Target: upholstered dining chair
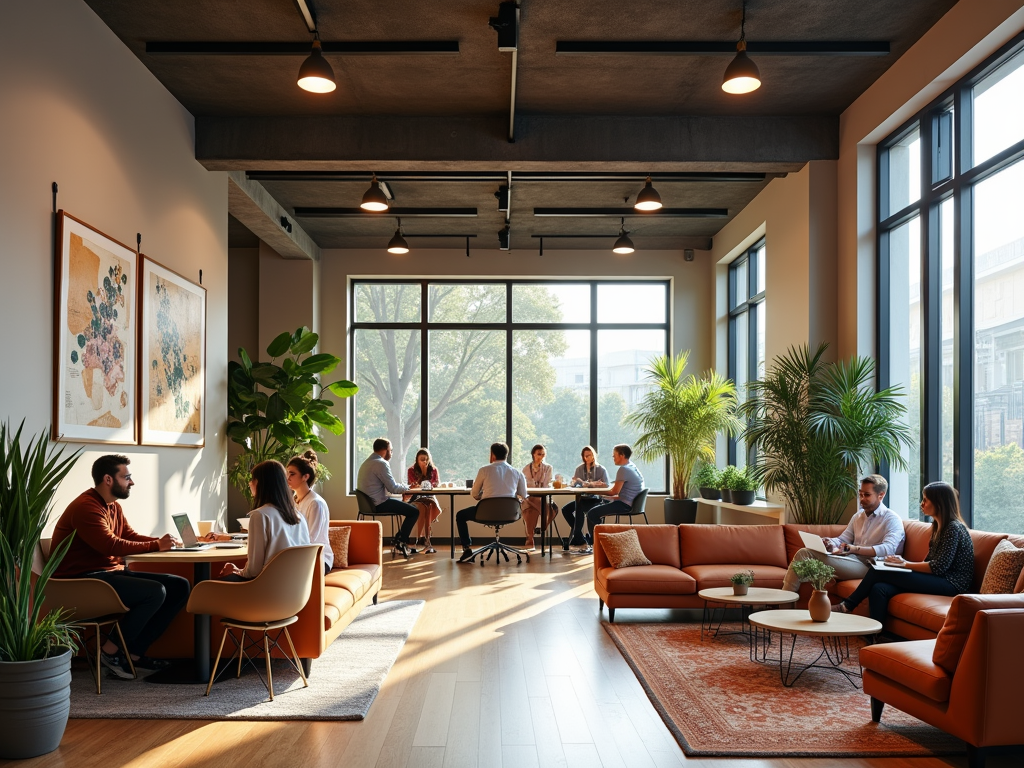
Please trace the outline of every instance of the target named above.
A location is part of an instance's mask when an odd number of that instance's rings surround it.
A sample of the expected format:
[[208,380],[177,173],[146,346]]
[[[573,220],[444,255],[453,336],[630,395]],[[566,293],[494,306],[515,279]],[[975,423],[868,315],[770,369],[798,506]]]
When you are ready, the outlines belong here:
[[[237,678],[241,675],[243,656],[260,673],[246,649],[247,632],[262,634],[262,643],[250,640],[248,650],[263,648],[267,678],[264,682],[272,702],[274,694],[271,660],[271,648],[283,651],[278,643],[282,633],[286,639],[292,655],[284,655],[300,675],[304,687],[308,687],[308,682],[287,627],[297,622],[297,615],[307,603],[311,594],[313,574],[322,544],[286,548],[273,557],[255,579],[241,582],[207,580],[194,585],[186,609],[191,613],[226,616],[221,621],[224,631],[205,695],[209,696],[213,684],[219,675],[217,671],[227,637],[231,635],[238,649]],[[241,631],[241,638],[237,640],[231,630]],[[279,630],[272,641],[268,633]]]
[[529,554],[503,543],[500,539],[500,529],[504,526],[520,520],[520,502],[515,497],[495,497],[481,500],[476,507],[475,522],[495,529],[495,540],[481,547],[472,553],[469,559],[474,561],[479,555],[481,567],[485,564],[485,559],[482,555],[486,552],[486,560],[490,559],[492,555],[496,555],[495,562],[499,562],[502,556],[509,563],[509,552],[516,554],[517,564],[521,564],[524,555],[529,563]]

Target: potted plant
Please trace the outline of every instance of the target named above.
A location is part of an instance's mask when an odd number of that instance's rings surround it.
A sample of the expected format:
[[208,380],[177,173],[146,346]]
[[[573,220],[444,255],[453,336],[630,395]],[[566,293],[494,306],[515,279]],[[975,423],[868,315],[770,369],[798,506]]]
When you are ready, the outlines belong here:
[[648,368],[648,379],[654,386],[626,418],[626,424],[637,430],[638,436],[634,444],[634,451],[643,461],[659,461],[668,453],[671,462],[672,484],[664,505],[666,524],[692,523],[696,520],[697,500],[690,498],[691,480],[700,461],[713,462],[715,458],[715,442],[719,433],[736,434],[743,428],[737,416],[737,398],[733,383],[712,370],[699,377],[682,375],[687,365],[689,352],[684,350],[674,357],[666,355],[654,359]]
[[721,493],[719,484],[721,473],[715,465],[704,461],[700,467],[695,477],[695,482],[702,498],[710,500],[717,500],[721,499]]
[[58,747],[66,726],[70,707],[71,657],[78,633],[64,621],[64,614],[56,610],[40,616],[48,580],[67,551],[72,538],[63,541],[37,575],[32,573],[32,566],[57,487],[78,460],[80,450],[65,458],[63,445],[59,449],[48,442],[49,429],[22,446],[22,425],[12,434],[8,426],[0,423],[0,618],[0,759],[23,759],[51,752]]
[[874,363],[867,357],[853,357],[844,362],[828,363],[823,358],[828,345],[823,343],[812,353],[807,345],[792,349],[774,361],[763,379],[749,383],[749,394],[740,411],[748,423],[743,439],[757,450],[757,463],[753,472],[758,485],[781,494],[787,504],[787,519],[794,523],[837,524],[857,494],[859,468],[885,463],[896,469],[907,469],[903,448],[912,445],[912,434],[906,422],[907,412],[900,387],[874,391]]
[[730,484],[731,499],[732,503],[742,505],[749,505],[754,503],[757,484],[750,467],[749,466],[742,470],[738,470],[731,479]]
[[733,588],[734,594],[738,596],[747,595],[750,586],[753,582],[755,577],[753,569],[735,573],[730,578]]
[[[345,379],[326,386],[321,385],[319,377],[332,371],[341,363],[340,358],[330,354],[311,354],[319,341],[318,335],[303,327],[292,333],[282,333],[272,341],[266,350],[272,362],[255,364],[243,348],[238,349],[239,360],[228,363],[228,437],[244,449],[229,470],[229,481],[251,502],[249,483],[252,468],[262,461],[274,459],[286,464],[293,456],[310,447],[321,453],[327,453],[327,448],[317,435],[320,426],[335,434],[344,433],[344,423],[329,410],[336,404],[325,397],[329,393],[341,398],[352,397],[358,390],[357,385]],[[321,462],[318,475],[325,479],[330,476]]]
[[814,590],[808,603],[808,609],[811,619],[816,622],[825,622],[830,618],[831,610],[831,604],[826,589],[827,585],[834,577],[836,571],[833,567],[813,558],[794,562],[792,567],[801,582],[809,582]]
[[732,490],[735,485],[739,484],[743,472],[733,465],[729,465],[721,472],[719,482],[722,500],[730,503],[733,501]]

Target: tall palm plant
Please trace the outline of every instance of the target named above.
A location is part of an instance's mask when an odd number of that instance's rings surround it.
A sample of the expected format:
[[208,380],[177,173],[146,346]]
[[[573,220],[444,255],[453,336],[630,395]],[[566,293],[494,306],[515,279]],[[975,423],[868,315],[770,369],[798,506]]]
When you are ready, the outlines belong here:
[[868,358],[856,356],[845,362],[827,363],[823,358],[828,345],[823,343],[812,353],[809,346],[793,347],[774,361],[764,378],[748,384],[749,396],[740,409],[747,421],[744,439],[756,448],[758,459],[753,470],[758,481],[784,497],[793,523],[833,524],[839,521],[856,494],[859,469],[883,462],[902,470],[907,466],[902,449],[913,443],[900,386],[874,391],[874,362]]
[[694,375],[684,376],[689,354],[688,349],[673,357],[666,355],[654,359],[648,367],[647,380],[656,385],[642,399],[634,411],[627,416],[626,423],[637,430],[639,435],[633,448],[643,461],[656,461],[667,453],[671,461],[672,473],[672,499],[687,499],[694,473],[700,461],[715,462],[715,441],[719,433],[735,435],[743,428],[737,416],[738,403],[734,383],[711,370],[700,377]]

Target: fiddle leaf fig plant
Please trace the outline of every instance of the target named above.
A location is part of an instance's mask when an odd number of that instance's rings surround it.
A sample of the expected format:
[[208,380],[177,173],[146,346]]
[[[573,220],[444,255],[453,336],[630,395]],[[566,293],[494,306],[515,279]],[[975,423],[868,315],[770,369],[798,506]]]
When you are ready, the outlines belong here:
[[[239,360],[228,362],[228,437],[244,449],[229,470],[229,481],[251,502],[249,484],[252,468],[260,462],[274,459],[286,464],[294,456],[311,447],[320,454],[329,450],[319,437],[321,428],[340,436],[344,431],[344,423],[331,411],[336,402],[326,397],[348,398],[358,393],[358,386],[351,381],[341,380],[323,386],[320,377],[333,371],[342,362],[337,356],[325,353],[311,354],[319,342],[319,335],[302,326],[293,333],[283,332],[266,347],[270,362],[254,363],[244,348],[238,350]],[[331,476],[322,462],[319,467],[320,478],[326,480]]]

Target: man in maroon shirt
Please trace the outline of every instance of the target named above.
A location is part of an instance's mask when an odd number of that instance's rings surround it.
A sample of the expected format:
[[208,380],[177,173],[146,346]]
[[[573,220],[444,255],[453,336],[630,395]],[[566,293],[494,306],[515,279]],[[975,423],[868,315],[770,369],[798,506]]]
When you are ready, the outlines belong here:
[[130,651],[136,670],[151,671],[167,667],[168,661],[149,658],[145,653],[151,643],[164,632],[187,601],[190,588],[187,580],[176,575],[131,571],[124,568],[122,557],[127,555],[169,550],[175,541],[169,534],[156,538],[139,534],[129,525],[117,500],[127,499],[134,484],[128,471],[129,459],[122,455],[105,455],[95,461],[91,470],[95,487],[86,491],[69,504],[56,525],[52,539],[53,549],[74,533],[68,551],[54,574],[54,578],[95,578],[110,583],[129,610],[120,624],[127,649],[120,649],[109,637],[101,649],[101,662],[116,675],[125,679],[133,677],[123,653]]

